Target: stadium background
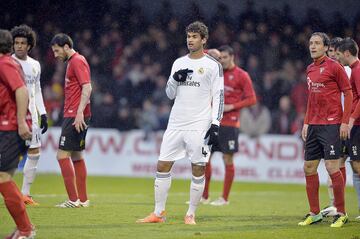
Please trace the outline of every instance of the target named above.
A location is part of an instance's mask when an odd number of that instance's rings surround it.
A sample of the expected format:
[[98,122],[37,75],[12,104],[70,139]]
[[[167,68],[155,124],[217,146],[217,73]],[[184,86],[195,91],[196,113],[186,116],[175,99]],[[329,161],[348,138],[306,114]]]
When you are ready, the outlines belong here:
[[[73,37],[76,50],[86,56],[91,66],[93,83],[92,108],[94,115],[88,139],[87,160],[89,173],[88,184],[92,205],[90,209],[66,210],[57,209],[53,206],[66,198],[61,177],[53,173],[60,173],[55,158],[59,128],[53,127],[44,136],[42,154],[38,175],[32,189],[33,196],[40,203],[40,207],[27,209],[37,229],[37,238],[173,238],[315,238],[360,238],[358,223],[352,219],[359,214],[353,187],[346,187],[347,211],[352,221],[341,230],[329,230],[330,219],[309,228],[300,228],[296,225],[308,208],[304,186],[286,183],[303,183],[302,164],[302,143],[299,137],[307,96],[307,87],[304,73],[306,65],[311,62],[307,48],[307,41],[312,31],[325,31],[331,36],[351,36],[360,44],[360,14],[358,1],[349,0],[343,1],[328,0],[310,1],[280,0],[272,1],[260,0],[254,1],[216,0],[150,1],[143,0],[125,1],[81,1],[57,0],[25,1],[15,0],[1,2],[0,27],[8,29],[23,23],[31,25],[38,35],[38,46],[30,53],[42,66],[42,87],[48,113],[53,126],[58,126],[61,121],[63,90],[64,64],[54,60],[49,43],[53,35],[58,32],[65,32]],[[209,26],[210,34],[209,48],[229,44],[235,48],[236,62],[250,73],[261,103],[248,112],[250,124],[243,123],[243,133],[240,137],[241,148],[235,159],[237,181],[233,186],[229,206],[220,209],[209,206],[200,206],[198,212],[198,225],[189,229],[182,222],[188,198],[189,176],[189,163],[185,160],[179,162],[173,172],[175,177],[188,179],[174,179],[168,202],[168,223],[164,225],[138,225],[134,223],[136,219],[142,217],[153,208],[153,178],[162,132],[166,125],[171,104],[165,95],[164,88],[172,63],[177,57],[186,53],[184,28],[190,21],[201,19]],[[0,202],[0,238],[13,229],[14,225],[9,216],[4,213],[5,206]],[[214,179],[223,179],[223,166],[221,160],[216,158],[214,166]],[[222,183],[214,181],[211,186],[211,198],[221,195]],[[326,189],[323,185],[320,189],[321,206],[325,206],[328,202]],[[325,170],[321,165],[321,182],[326,182]],[[22,176],[19,172],[15,178],[17,183],[21,186]],[[348,167],[348,183],[352,183],[351,171]],[[280,116],[284,120],[282,125],[277,124]]]
[[[330,36],[350,36],[360,43],[360,20],[359,5],[357,1],[231,1],[153,1],[151,5],[144,1],[66,1],[13,1],[4,3],[4,13],[0,17],[2,27],[10,29],[14,26],[23,23],[32,26],[38,35],[38,44],[30,54],[41,62],[42,70],[41,82],[46,106],[51,125],[58,127],[62,119],[64,64],[54,59],[49,43],[54,33],[65,32],[74,38],[75,49],[87,58],[91,67],[93,84],[92,105],[93,114],[87,152],[89,174],[151,177],[155,168],[162,132],[166,127],[172,103],[166,96],[164,90],[172,62],[178,57],[187,53],[184,29],[187,24],[195,20],[202,20],[209,26],[210,36],[207,48],[215,48],[227,43],[235,49],[235,62],[250,73],[258,98],[258,105],[242,111],[241,128],[243,134],[239,152],[236,156],[236,180],[245,181],[295,182],[303,184],[302,163],[302,143],[299,137],[302,126],[307,97],[305,68],[311,62],[307,45],[310,34],[315,31],[326,31]],[[43,158],[55,158],[58,130],[54,127],[43,137]],[[190,174],[188,162],[183,160],[174,173],[174,177],[187,178]],[[53,160],[42,161],[39,165],[39,172],[60,172]],[[215,160],[214,179],[221,179],[223,172],[221,160]],[[321,183],[326,182],[326,171],[321,167]]]

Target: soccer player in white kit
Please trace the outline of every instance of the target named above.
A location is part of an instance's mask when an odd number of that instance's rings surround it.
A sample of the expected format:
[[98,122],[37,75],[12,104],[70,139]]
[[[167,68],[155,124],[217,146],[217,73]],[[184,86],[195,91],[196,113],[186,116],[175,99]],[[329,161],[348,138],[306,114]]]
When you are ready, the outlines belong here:
[[175,161],[186,157],[191,161],[192,171],[192,178],[190,186],[190,200],[189,207],[184,219],[185,224],[195,225],[195,212],[201,198],[205,184],[205,166],[209,159],[211,145],[217,141],[218,131],[223,112],[224,96],[224,83],[222,66],[215,59],[204,53],[204,47],[208,38],[208,29],[204,23],[196,21],[187,26],[186,30],[187,38],[188,55],[178,58],[173,64],[171,72],[166,88],[166,94],[171,99],[175,99],[171,112],[168,125],[164,134],[157,165],[157,172],[154,186],[155,196],[155,209],[150,215],[142,219],[137,220],[138,223],[160,223],[165,222],[165,207],[168,194],[171,184],[171,169]]
[[[29,110],[31,114],[32,124],[32,140],[27,142],[29,148],[27,154],[27,158],[23,170],[23,181],[22,190],[24,204],[36,206],[39,204],[34,201],[30,195],[30,188],[35,178],[38,161],[40,157],[40,149],[41,145],[40,138],[40,128],[43,135],[46,132],[48,127],[46,112],[42,95],[40,83],[41,66],[38,61],[32,58],[28,54],[36,44],[36,34],[28,25],[21,25],[15,27],[11,30],[13,41],[14,54],[11,56],[21,64],[25,77],[26,84],[29,95]],[[39,113],[41,117],[40,126],[39,123],[39,117]]]

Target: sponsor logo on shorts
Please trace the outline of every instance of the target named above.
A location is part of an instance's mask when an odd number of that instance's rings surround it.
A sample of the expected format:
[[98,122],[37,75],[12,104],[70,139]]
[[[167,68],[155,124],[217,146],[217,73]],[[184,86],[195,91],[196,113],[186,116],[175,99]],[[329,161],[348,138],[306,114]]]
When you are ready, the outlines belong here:
[[63,146],[65,145],[66,137],[65,136],[61,136],[60,141],[60,145]]
[[228,142],[229,150],[234,150],[235,148],[235,141],[233,140],[229,140]]
[[356,156],[358,155],[357,150],[357,146],[352,146],[353,155]]
[[83,138],[80,142],[80,147],[83,147],[85,144],[85,140]]
[[333,147],[333,145],[330,145],[331,149],[330,151],[330,155],[335,155],[334,145]]
[[203,148],[205,147],[202,147],[202,153],[205,158],[207,156],[208,152],[205,152],[207,151]]

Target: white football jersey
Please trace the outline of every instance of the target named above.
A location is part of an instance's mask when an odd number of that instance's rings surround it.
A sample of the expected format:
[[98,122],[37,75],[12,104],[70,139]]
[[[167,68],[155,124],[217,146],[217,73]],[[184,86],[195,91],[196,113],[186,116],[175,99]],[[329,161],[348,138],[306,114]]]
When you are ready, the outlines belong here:
[[[348,80],[350,80],[351,72],[351,68],[348,66],[344,66],[345,71],[348,77]],[[341,100],[343,111],[344,109],[344,95],[345,94],[341,93]]]
[[[168,129],[185,130],[207,130],[211,124],[219,125],[223,114],[224,102],[224,85],[223,70],[221,64],[211,57],[206,55],[199,59],[192,59],[187,55],[177,59],[173,64],[170,77],[169,77],[166,88],[166,94],[171,99],[175,99],[170,115],[168,125]],[[173,74],[180,69],[187,69],[194,71],[189,73],[185,82],[178,82],[173,79]]]
[[18,58],[13,53],[12,57],[18,61],[21,65],[25,76],[26,85],[28,90],[29,98],[29,110],[32,116],[32,122],[38,124],[38,113],[41,115],[46,114],[46,112],[44,104],[42,95],[40,82],[41,68],[40,63],[36,60],[28,56],[26,60],[22,60]]

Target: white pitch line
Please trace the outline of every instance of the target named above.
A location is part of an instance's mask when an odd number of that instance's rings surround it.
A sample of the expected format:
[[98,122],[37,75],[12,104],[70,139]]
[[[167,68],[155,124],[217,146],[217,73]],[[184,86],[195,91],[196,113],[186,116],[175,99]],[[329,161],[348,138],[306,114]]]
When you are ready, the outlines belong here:
[[[248,192],[231,192],[232,195],[245,196],[252,196],[256,195],[261,196],[266,195],[268,196],[273,195],[277,195],[288,194],[288,192],[280,191],[262,191],[250,192],[246,191]],[[119,195],[118,196],[124,195],[124,196],[137,198],[140,197],[144,197],[148,196],[153,197],[153,193],[152,192],[148,194],[141,193],[133,194],[115,193],[111,194],[107,193],[101,194],[89,194],[89,197],[103,197]],[[36,197],[41,198],[50,198],[63,197],[67,197],[67,194],[33,194],[32,196],[36,198]],[[170,191],[169,195],[170,197],[175,196],[188,196],[190,192],[183,192],[171,193]],[[221,191],[213,191],[215,192],[210,192],[213,194],[221,194]]]

